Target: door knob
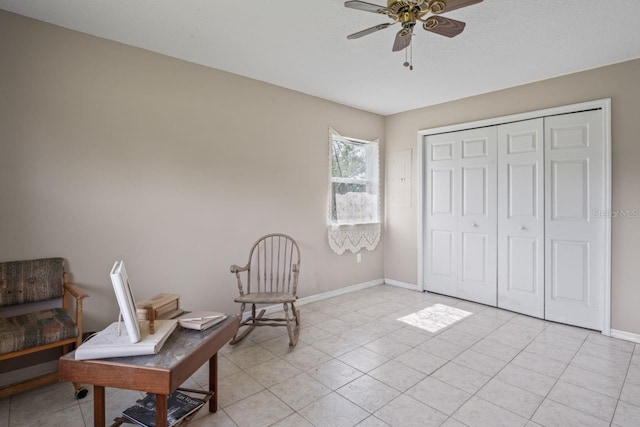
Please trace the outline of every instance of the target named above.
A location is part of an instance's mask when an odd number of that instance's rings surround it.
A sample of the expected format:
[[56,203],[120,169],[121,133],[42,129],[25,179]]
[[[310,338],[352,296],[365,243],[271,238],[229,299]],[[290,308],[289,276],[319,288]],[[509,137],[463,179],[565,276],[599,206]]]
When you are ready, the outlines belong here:
[[474,227],[478,227],[478,224],[474,223],[472,223],[473,228]]
[[526,228],[523,224],[521,227],[520,225],[520,230],[526,230]]

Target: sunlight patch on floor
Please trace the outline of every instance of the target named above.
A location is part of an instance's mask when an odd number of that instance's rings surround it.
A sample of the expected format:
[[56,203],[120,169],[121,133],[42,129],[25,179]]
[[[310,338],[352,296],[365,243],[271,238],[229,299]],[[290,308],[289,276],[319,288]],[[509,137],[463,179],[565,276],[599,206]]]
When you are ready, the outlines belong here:
[[426,308],[398,319],[398,320],[415,327],[420,328],[432,333],[451,325],[471,315],[473,313],[443,304],[436,304]]

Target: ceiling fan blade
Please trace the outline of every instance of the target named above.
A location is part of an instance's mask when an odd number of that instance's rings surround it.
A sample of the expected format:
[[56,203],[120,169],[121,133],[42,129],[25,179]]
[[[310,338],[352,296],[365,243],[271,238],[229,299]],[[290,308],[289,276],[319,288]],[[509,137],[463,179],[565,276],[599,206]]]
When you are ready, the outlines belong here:
[[460,34],[464,29],[466,25],[464,22],[440,16],[431,16],[427,20],[423,26],[425,30],[441,35],[452,38]]
[[392,50],[393,52],[402,50],[409,46],[411,42],[412,34],[412,30],[402,29],[397,33]]
[[378,31],[384,29],[393,24],[394,23],[383,23],[358,32],[352,34],[347,36],[347,39],[356,39],[364,36]]
[[465,7],[482,2],[484,0],[444,0],[446,5],[443,12],[442,13],[448,12],[457,9]]
[[382,6],[357,0],[345,1],[344,6],[350,8],[366,11],[374,13],[379,13],[383,10],[387,10],[386,6]]

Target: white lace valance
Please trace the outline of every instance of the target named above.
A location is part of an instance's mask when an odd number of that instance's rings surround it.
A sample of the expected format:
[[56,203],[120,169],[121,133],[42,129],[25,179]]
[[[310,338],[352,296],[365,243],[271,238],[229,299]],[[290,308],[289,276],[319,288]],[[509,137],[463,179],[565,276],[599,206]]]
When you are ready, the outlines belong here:
[[379,242],[381,235],[381,223],[373,223],[371,224],[365,224],[329,226],[328,232],[329,244],[333,251],[338,254],[342,254],[347,250],[356,253],[363,249],[374,250]]

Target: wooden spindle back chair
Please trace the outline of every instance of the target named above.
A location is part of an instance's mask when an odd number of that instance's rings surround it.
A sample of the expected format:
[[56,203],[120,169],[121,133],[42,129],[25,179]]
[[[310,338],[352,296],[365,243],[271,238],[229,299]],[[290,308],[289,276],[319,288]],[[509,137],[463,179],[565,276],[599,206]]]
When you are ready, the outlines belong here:
[[[300,264],[300,251],[298,245],[294,239],[287,235],[278,233],[274,233],[263,236],[257,240],[251,248],[246,266],[231,265],[231,272],[236,275],[240,296],[233,301],[241,304],[240,313],[243,317],[247,303],[251,305],[251,311],[247,318],[239,325],[248,327],[240,332],[232,339],[231,344],[235,344],[243,339],[257,326],[286,326],[291,346],[296,346],[299,334],[300,312],[295,306]],[[265,308],[257,314],[256,309],[257,304],[283,304],[284,318],[264,318]]]

